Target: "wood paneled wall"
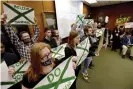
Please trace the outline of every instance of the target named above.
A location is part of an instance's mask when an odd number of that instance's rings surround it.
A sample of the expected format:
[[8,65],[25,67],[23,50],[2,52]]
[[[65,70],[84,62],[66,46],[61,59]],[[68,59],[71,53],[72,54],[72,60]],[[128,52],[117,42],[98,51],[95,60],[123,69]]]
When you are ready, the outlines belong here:
[[130,2],[126,3],[116,4],[114,5],[106,6],[94,8],[91,8],[91,10],[93,18],[95,18],[101,13],[102,13],[106,16],[109,16],[109,21],[108,25],[109,29],[113,30],[115,27],[115,25],[116,19],[120,17],[120,15],[127,16],[131,16],[131,21],[133,21],[133,9],[132,11],[133,6],[133,2]]
[[[3,2],[8,2],[9,3],[21,5],[33,8],[35,11],[35,16],[37,19],[38,25],[40,29],[40,34],[41,32],[39,39],[39,41],[42,41],[44,37],[44,30],[45,26],[44,26],[42,13],[45,12],[55,12],[55,2],[53,1],[42,1],[44,0],[40,1],[12,1],[8,0]],[[90,10],[87,5],[84,4],[83,7],[83,13],[87,15],[90,13]],[[3,14],[3,9],[2,5],[3,1],[1,4],[1,9]],[[33,35],[33,32],[32,33]]]

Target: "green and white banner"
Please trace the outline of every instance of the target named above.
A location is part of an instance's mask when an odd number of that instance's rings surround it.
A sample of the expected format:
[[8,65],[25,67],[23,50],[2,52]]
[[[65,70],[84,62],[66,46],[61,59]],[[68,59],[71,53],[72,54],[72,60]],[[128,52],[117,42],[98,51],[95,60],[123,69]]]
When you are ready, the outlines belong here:
[[19,62],[14,64],[9,67],[12,67],[16,69],[14,70],[16,70],[14,74],[13,78],[13,80],[14,78],[16,83],[22,80],[23,75],[26,70],[27,70],[30,65],[30,62],[26,61],[22,62],[24,63]]
[[[34,88],[41,89],[53,89],[51,88],[60,89],[69,89],[69,88],[75,79],[74,73],[75,74],[73,69],[72,66],[71,57],[69,58],[58,66],[48,75]],[[19,62],[14,64],[9,67],[11,67],[15,68],[16,72],[15,72],[13,77],[8,74],[8,68],[5,62],[2,62],[0,66],[1,66],[2,70],[1,71],[2,76],[1,81],[1,89],[6,89],[10,87],[20,81],[21,81],[24,73],[28,68],[30,66],[30,62],[24,61],[23,63]],[[87,56],[89,51],[90,46],[89,39],[87,38],[81,42],[77,47],[76,50],[78,57],[77,66],[81,64]],[[58,48],[54,48],[52,49],[53,55],[51,55],[55,58],[59,59],[65,56],[64,50],[67,44],[65,44],[67,43],[63,44],[57,47]]]
[[4,11],[4,12],[7,16],[7,23],[14,24],[22,24],[20,25],[25,24],[34,24],[34,9],[29,7],[22,6],[13,4],[5,3],[3,3]]
[[0,65],[1,69],[0,73],[1,71],[0,75],[1,73],[1,88],[0,89],[6,89],[10,87],[10,86],[16,82],[13,81],[16,81],[12,78],[13,77],[9,75],[8,72],[8,68],[5,62],[4,60]]
[[89,49],[91,45],[90,44],[89,38],[87,37],[86,39],[81,42],[81,43],[77,45],[76,50],[77,55],[78,57],[77,66],[81,64],[85,59],[87,56],[89,52]]
[[105,28],[100,28],[102,29],[97,29],[96,32],[96,37],[102,36],[102,35],[104,32]]
[[72,66],[72,61],[71,57],[69,58],[63,62],[59,65],[51,72],[42,80],[36,85],[34,89],[69,89],[72,84],[74,81],[76,79],[74,70]]
[[76,22],[78,24],[83,24],[84,22],[85,15],[83,14],[79,14],[81,15],[77,15]]
[[18,62],[8,67],[10,68],[14,68],[15,70],[14,76],[13,77],[9,75],[7,66],[5,62],[2,63],[1,66],[3,68],[1,72],[3,72],[2,75],[1,83],[2,87],[5,87],[2,89],[4,89],[8,88],[22,80],[24,72],[27,70],[30,64],[30,62],[25,61],[23,62]]
[[53,48],[51,49],[52,53],[52,57],[55,58],[60,59],[64,57],[65,57],[65,55],[64,51],[67,44],[67,43],[63,44],[58,46],[59,47]]
[[83,22],[84,25],[90,25],[94,24],[94,19],[84,19]]
[[[30,62],[29,61],[26,61],[22,62],[18,62],[8,67],[11,67],[15,69],[15,72],[13,77],[8,74],[8,68],[5,62],[2,62],[1,64],[2,72],[1,70],[2,77],[1,81],[2,89],[6,89],[10,87],[18,82],[22,80],[24,72],[27,70],[30,65]],[[52,55],[53,57],[59,59],[65,56],[64,51],[64,49],[66,45],[66,44],[67,43],[63,44],[57,47],[52,49],[53,54]]]

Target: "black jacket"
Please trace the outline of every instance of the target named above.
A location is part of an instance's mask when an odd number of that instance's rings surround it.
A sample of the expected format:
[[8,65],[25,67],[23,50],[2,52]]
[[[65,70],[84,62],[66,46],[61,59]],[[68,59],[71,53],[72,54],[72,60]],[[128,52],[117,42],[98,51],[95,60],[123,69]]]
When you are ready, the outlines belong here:
[[92,40],[90,36],[89,37],[89,38],[91,46],[89,50],[89,55],[88,53],[87,57],[94,56],[95,56],[95,51],[98,47],[98,43],[100,42],[96,41],[98,42],[92,42]]
[[45,38],[44,37],[44,42],[50,45],[51,47],[52,48],[57,47],[57,44],[54,38],[51,37],[50,40],[48,40]]
[[1,55],[1,61],[5,61],[7,65],[8,66],[9,66],[19,61],[19,59],[17,55],[13,53],[6,52],[2,54]]

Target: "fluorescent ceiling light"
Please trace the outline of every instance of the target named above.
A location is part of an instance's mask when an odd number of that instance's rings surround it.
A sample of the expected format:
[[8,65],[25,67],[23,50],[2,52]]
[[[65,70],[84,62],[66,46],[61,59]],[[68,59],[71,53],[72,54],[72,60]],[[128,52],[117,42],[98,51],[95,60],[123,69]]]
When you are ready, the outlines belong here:
[[95,3],[97,3],[97,0],[84,0],[90,4]]

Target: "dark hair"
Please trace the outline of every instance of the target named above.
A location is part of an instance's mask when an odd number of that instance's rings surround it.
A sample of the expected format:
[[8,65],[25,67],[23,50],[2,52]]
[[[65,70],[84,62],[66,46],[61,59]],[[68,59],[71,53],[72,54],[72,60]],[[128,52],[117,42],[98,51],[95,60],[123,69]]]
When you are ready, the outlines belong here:
[[85,35],[87,31],[88,33],[88,29],[93,27],[87,25],[87,26],[84,27],[84,33]]
[[49,28],[45,28],[45,31],[43,32],[46,32],[50,30],[51,32],[51,29]]
[[22,36],[22,34],[26,33],[30,34],[26,31],[21,31],[19,34],[20,39]]
[[120,26],[120,28],[123,28],[125,26]]
[[131,35],[131,33],[130,32],[126,32],[126,35]]
[[56,29],[52,30],[52,37],[55,37],[55,32],[53,31],[57,31],[59,30]]

